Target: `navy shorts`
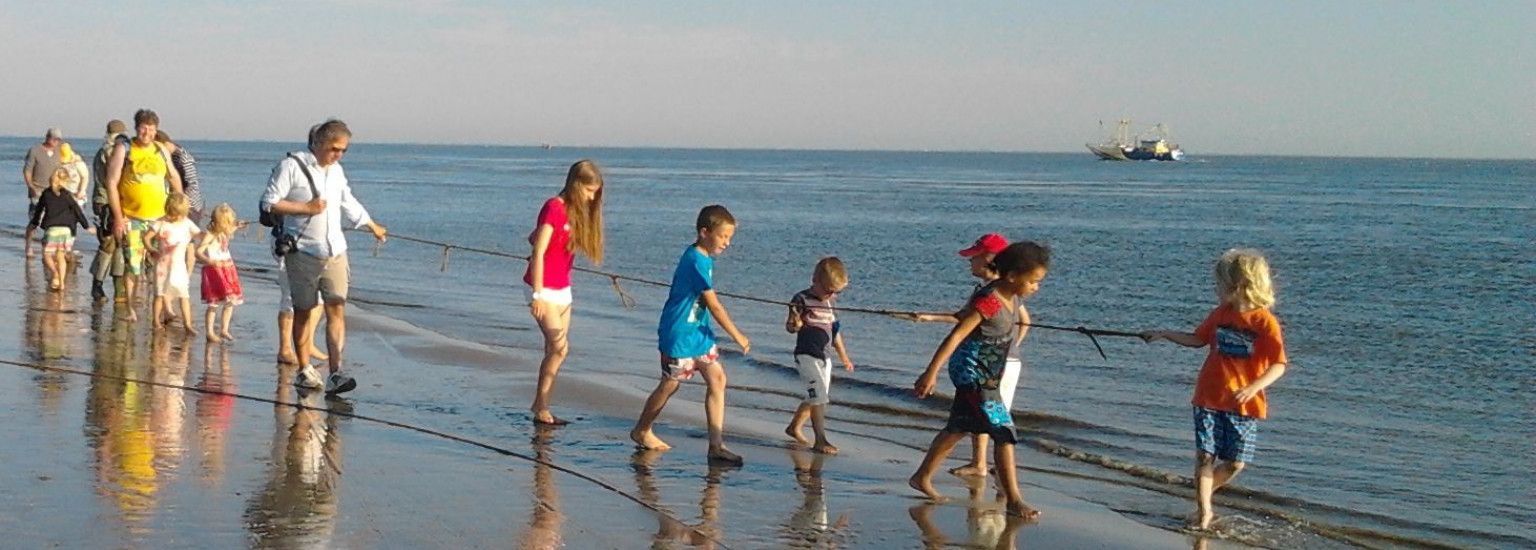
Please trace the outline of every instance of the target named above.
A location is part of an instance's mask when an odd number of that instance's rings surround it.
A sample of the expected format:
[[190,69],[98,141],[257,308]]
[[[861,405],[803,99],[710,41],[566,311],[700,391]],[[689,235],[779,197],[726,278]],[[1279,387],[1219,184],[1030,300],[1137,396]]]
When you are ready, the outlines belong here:
[[1194,406],[1193,415],[1197,449],[1224,461],[1250,463],[1255,455],[1258,430],[1258,419],[1234,413]]

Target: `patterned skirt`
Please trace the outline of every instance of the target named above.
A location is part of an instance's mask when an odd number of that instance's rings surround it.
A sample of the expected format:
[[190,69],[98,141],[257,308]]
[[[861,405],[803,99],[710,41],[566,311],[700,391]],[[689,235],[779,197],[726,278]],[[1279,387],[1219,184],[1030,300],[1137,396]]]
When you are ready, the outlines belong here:
[[956,389],[948,421],[943,431],[959,433],[988,434],[999,444],[1015,444],[1017,439],[1011,414],[1002,399],[999,386],[1005,364],[1009,341],[988,342],[977,339],[966,339],[956,350],[949,361],[949,375]]
[[204,265],[202,272],[202,280],[201,291],[202,299],[205,304],[221,304],[238,305],[243,303],[243,293],[236,268],[232,263],[223,265]]

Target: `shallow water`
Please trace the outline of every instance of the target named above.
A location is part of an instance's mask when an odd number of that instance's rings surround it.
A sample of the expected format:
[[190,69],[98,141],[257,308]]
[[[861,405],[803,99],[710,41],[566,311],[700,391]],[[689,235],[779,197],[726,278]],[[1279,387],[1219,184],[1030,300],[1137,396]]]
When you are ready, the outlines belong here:
[[[1347,529],[1362,541],[1490,546],[1534,545],[1531,471],[1517,459],[1530,454],[1530,334],[1535,162],[1218,157],[1177,164],[1104,164],[1076,155],[561,149],[364,145],[344,159],[358,194],[380,220],[402,234],[523,253],[532,217],[575,158],[596,158],[608,175],[609,270],[666,280],[700,206],[727,204],[740,222],[735,245],[716,265],[721,289],[783,299],[808,283],[810,267],[822,254],[842,256],[853,278],[844,306],[929,310],[955,308],[971,283],[954,251],[988,230],[1048,242],[1055,251],[1052,273],[1029,306],[1036,322],[1121,329],[1192,328],[1211,305],[1209,264],[1225,248],[1242,245],[1265,249],[1275,269],[1292,368],[1271,392],[1272,418],[1264,424],[1258,459],[1225,502],[1254,523],[1257,540],[1283,544],[1294,530]],[[1188,396],[1202,353],[1105,337],[1106,362],[1080,335],[1035,330],[1024,345],[1027,367],[1016,408],[1027,444],[1048,453],[1023,453],[1022,464],[1102,480],[1096,499],[1157,525],[1188,507],[1173,478],[1190,470]],[[356,297],[373,309],[460,340],[528,350],[540,345],[520,304],[522,264],[455,251],[444,274],[440,250],[394,241],[372,257],[359,234],[353,241]],[[943,401],[917,402],[903,393],[943,335],[942,327],[850,314],[842,320],[858,371],[837,376],[831,428],[918,448],[941,421]],[[603,279],[578,275],[576,324],[569,370],[644,389],[654,382],[654,319],[663,297],[656,289],[626,285],[640,306],[624,311]],[[793,340],[781,332],[782,310],[727,300],[727,305],[756,345],[750,359],[732,355],[732,415],[780,423],[794,406],[788,355]],[[212,201],[229,200],[248,217],[282,143],[192,143]],[[248,266],[266,264],[258,242],[236,251]],[[0,158],[20,158],[27,140],[0,140]],[[1172,493],[1165,498],[1145,497],[1147,488]]]

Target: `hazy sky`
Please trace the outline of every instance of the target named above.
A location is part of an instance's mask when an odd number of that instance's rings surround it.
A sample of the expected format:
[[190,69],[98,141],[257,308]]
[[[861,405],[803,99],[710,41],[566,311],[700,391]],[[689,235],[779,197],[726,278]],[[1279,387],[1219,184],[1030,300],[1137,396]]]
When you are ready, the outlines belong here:
[[330,115],[347,119],[360,141],[714,147],[1074,151],[1101,137],[1098,123],[1128,116],[1140,123],[1166,122],[1187,152],[1536,158],[1536,2],[1037,2],[548,2],[409,0],[290,1],[36,2],[5,0],[0,29],[0,134],[31,136],[58,125],[73,139],[97,138],[109,117],[127,118],[141,105],[158,110],[164,127],[180,139],[300,140],[308,126]]

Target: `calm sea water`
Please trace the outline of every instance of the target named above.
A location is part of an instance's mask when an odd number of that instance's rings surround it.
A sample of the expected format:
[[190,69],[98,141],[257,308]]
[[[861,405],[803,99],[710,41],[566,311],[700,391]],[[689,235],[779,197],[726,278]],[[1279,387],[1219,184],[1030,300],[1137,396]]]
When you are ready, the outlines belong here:
[[[1275,274],[1292,367],[1270,392],[1272,418],[1263,424],[1259,456],[1227,503],[1264,530],[1350,528],[1360,541],[1488,546],[1536,546],[1532,450],[1533,275],[1536,271],[1536,162],[1216,157],[1175,164],[1095,162],[1088,155],[530,148],[380,145],[358,141],[343,162],[360,198],[395,233],[522,253],[537,208],[560,187],[566,166],[580,157],[598,160],[607,175],[608,270],[664,281],[691,237],[693,216],[704,204],[726,204],[740,221],[734,247],[717,261],[717,285],[724,290],[784,300],[807,284],[816,258],[835,253],[849,265],[852,281],[843,306],[927,310],[957,308],[973,283],[956,251],[986,231],[1048,243],[1054,250],[1052,271],[1029,306],[1036,322],[1128,330],[1193,328],[1213,304],[1210,264],[1226,248],[1249,245],[1268,252]],[[1136,517],[1153,518],[1187,506],[1181,496],[1130,497],[1130,490],[1178,493],[1166,475],[1188,475],[1193,457],[1188,398],[1204,352],[1104,338],[1105,361],[1081,335],[1035,330],[1023,345],[1027,368],[1015,408],[1027,443],[1054,454],[1025,453],[1022,464],[1098,480],[1110,488],[1087,495]],[[456,338],[532,350],[540,344],[521,305],[521,263],[456,252],[442,273],[440,250],[396,240],[373,256],[359,234],[353,238],[356,297],[373,308]],[[944,327],[848,313],[842,319],[857,372],[837,374],[831,428],[922,446],[939,424],[946,403],[917,401],[904,393],[944,335]],[[664,294],[629,284],[639,307],[623,310],[605,278],[578,276],[572,372],[611,374],[649,388],[654,372],[654,323]],[[755,343],[752,358],[732,357],[732,413],[780,418],[794,407],[790,348],[779,308],[728,300],[726,305]],[[188,142],[199,159],[209,201],[230,201],[249,219],[274,160],[297,144]],[[4,139],[0,149],[7,174],[23,153],[32,140]],[[240,252],[247,265],[266,265],[261,245],[248,241]],[[0,205],[20,225],[21,205]]]

